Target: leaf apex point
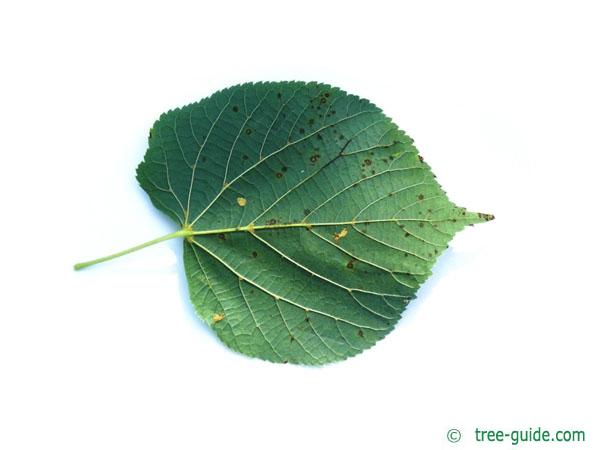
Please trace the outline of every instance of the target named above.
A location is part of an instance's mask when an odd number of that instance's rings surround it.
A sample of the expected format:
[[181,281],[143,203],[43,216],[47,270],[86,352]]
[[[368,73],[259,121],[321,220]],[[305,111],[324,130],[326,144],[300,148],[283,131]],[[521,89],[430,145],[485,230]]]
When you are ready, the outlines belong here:
[[495,219],[495,216],[492,214],[481,213],[477,213],[477,216],[487,222]]

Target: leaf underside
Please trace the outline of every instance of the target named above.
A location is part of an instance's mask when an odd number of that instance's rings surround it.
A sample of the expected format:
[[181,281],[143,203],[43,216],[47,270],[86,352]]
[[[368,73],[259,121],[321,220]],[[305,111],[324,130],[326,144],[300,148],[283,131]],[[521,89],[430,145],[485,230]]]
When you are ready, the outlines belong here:
[[427,279],[435,262],[455,233],[465,226],[491,219],[488,215],[468,212],[450,202],[409,138],[371,102],[325,84],[297,82],[248,83],[225,89],[199,102],[163,114],[150,131],[148,150],[136,176],[155,206],[184,228],[198,233],[184,240],[184,262],[192,302],[199,316],[212,327],[223,342],[238,352],[276,362],[319,364],[345,359],[369,348],[391,331],[420,285]]

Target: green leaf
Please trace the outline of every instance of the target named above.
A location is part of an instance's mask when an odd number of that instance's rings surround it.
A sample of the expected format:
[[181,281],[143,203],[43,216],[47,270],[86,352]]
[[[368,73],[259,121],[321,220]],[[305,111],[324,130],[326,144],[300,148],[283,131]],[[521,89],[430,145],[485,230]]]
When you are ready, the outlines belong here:
[[277,362],[321,364],[348,358],[372,346],[392,329],[454,234],[465,226],[493,219],[491,215],[468,212],[451,203],[409,138],[371,102],[325,84],[297,82],[249,83],[225,89],[199,102],[163,114],[150,131],[148,150],[136,176],[156,207],[177,222],[181,230],[129,250],[76,266],[80,268],[174,237],[183,237],[185,267],[192,302],[198,314],[230,348],[245,354]]

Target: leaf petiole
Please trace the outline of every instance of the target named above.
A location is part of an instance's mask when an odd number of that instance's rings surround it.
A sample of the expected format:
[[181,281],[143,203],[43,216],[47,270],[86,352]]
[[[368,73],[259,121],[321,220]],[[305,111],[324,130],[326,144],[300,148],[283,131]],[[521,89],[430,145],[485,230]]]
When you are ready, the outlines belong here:
[[164,241],[179,237],[187,237],[192,235],[193,231],[190,229],[182,229],[163,236],[121,251],[103,257],[88,261],[75,264],[74,267],[75,270],[80,270],[93,265],[117,258]]

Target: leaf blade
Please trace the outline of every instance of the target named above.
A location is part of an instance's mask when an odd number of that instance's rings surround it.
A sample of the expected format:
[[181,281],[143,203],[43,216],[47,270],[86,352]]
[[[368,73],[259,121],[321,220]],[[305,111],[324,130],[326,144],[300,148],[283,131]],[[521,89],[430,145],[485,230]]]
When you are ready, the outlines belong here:
[[492,216],[470,213],[452,204],[415,148],[412,140],[372,103],[325,84],[294,82],[249,83],[222,90],[209,98],[162,115],[153,127],[146,156],[138,168],[138,180],[156,206],[193,233],[184,243],[184,260],[192,301],[197,312],[229,347],[239,352],[277,362],[320,364],[348,358],[373,345],[394,327],[406,305],[431,272],[431,268],[452,237],[466,225],[488,221]]

